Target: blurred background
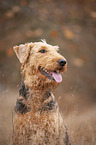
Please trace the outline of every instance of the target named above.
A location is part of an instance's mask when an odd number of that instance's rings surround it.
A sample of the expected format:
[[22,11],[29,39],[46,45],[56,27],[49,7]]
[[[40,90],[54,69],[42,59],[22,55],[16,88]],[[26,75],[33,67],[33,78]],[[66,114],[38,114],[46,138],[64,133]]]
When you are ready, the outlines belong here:
[[65,121],[72,145],[96,145],[96,0],[13,0],[0,0],[0,145],[11,145],[12,135],[12,124],[14,113],[14,108],[20,87],[21,83],[20,64],[12,48],[15,45],[28,42],[40,41],[42,39],[46,39],[47,43],[54,45],[58,45],[60,48],[60,52],[67,60],[68,64],[68,68],[67,72],[63,76],[63,82],[59,86],[54,93]]

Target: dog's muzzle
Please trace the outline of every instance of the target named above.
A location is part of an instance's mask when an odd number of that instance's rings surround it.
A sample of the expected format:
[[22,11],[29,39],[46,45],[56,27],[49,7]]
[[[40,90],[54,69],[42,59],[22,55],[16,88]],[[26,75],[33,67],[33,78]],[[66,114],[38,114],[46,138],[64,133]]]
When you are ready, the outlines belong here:
[[41,73],[42,74],[46,76],[47,77],[49,78],[47,79],[53,80],[59,83],[62,81],[62,77],[60,73],[58,72],[60,71],[59,69],[57,73],[57,71],[48,71],[43,68],[45,67],[41,67],[40,65],[39,70]]

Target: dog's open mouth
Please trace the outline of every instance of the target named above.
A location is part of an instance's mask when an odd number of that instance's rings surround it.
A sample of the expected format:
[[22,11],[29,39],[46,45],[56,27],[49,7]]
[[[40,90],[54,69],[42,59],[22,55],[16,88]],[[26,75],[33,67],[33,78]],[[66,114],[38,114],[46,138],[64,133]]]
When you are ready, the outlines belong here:
[[59,83],[62,81],[62,77],[60,73],[59,74],[59,70],[58,72],[56,71],[48,71],[43,68],[40,66],[39,69],[40,72],[44,75],[48,77],[48,79],[53,80]]

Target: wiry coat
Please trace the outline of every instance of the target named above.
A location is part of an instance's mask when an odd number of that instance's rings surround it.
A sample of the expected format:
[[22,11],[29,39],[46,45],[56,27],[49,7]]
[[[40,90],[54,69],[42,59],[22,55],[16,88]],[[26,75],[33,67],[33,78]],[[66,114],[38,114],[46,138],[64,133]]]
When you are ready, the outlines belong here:
[[[58,80],[62,79],[60,77],[61,77],[59,73],[65,71],[67,66],[67,64],[63,65],[62,67],[58,64],[58,60],[65,60],[65,58],[57,52],[58,47],[56,46],[52,46],[48,44],[45,42],[37,42],[33,43],[29,43],[22,45],[13,47],[17,56],[22,64],[21,71],[22,76],[23,80],[22,82],[22,86],[19,92],[19,96],[15,107],[16,114],[14,118],[13,139],[13,145],[66,145],[70,145],[69,140],[66,128],[64,125],[62,117],[59,111],[59,108],[56,101],[52,91],[58,86],[59,82],[56,82],[55,78]],[[52,74],[58,75],[54,77],[53,77]]]

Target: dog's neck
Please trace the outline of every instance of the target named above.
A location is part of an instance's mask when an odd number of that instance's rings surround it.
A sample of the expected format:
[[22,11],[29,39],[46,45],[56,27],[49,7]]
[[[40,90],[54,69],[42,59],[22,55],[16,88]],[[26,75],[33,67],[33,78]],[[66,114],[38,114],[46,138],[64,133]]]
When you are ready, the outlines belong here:
[[44,99],[45,99],[49,96],[51,96],[52,92],[50,88],[42,89],[34,89],[31,87],[27,87],[29,86],[25,85],[23,81],[22,82],[21,87],[19,91],[19,95],[23,97],[25,100],[29,98],[31,97],[29,96],[37,98],[35,97],[37,96],[38,97],[39,95],[39,98]]
[[51,93],[51,89],[47,88],[46,90],[35,90],[31,88],[28,88],[23,82],[21,88],[19,91],[19,97],[17,101],[15,109],[17,113],[18,112],[22,114],[23,113],[25,113],[31,110],[34,111],[42,111],[40,112],[45,111],[54,110],[55,106],[56,108],[56,103],[55,98],[52,92]]

